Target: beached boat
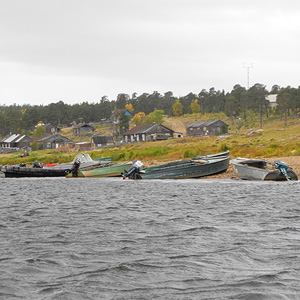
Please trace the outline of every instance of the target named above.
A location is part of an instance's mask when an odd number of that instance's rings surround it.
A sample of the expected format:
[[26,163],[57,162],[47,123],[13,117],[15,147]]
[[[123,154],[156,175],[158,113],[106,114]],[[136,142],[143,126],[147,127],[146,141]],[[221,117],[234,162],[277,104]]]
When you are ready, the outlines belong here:
[[8,165],[2,166],[1,170],[4,174],[5,177],[15,178],[24,177],[61,177],[66,176],[67,173],[71,172],[73,167],[76,162],[80,162],[80,168],[88,167],[89,166],[93,166],[101,164],[101,162],[92,160],[89,154],[78,154],[71,163],[67,163],[61,164],[55,165],[57,164],[51,164],[44,166],[38,161],[34,162],[31,167],[27,167],[25,163],[18,165]]
[[26,177],[61,177],[66,175],[66,173],[67,169],[60,169],[46,168],[42,168],[26,167],[15,165],[11,165],[13,166],[3,166],[1,170],[4,174],[5,177],[15,178]]
[[103,161],[100,165],[88,167],[80,167],[77,172],[76,170],[75,170],[66,175],[67,178],[78,177],[120,177],[122,172],[126,169],[128,169],[132,164],[132,162],[122,162],[120,163],[108,161]]
[[236,177],[241,179],[248,180],[266,180],[279,181],[294,180],[298,180],[298,178],[294,171],[288,165],[283,162],[278,160],[273,162],[267,161],[263,159],[253,159],[241,158],[237,158],[230,161],[233,168],[234,173]]
[[167,163],[144,168],[141,161],[135,161],[130,169],[122,174],[124,179],[126,178],[135,179],[178,179],[197,178],[205,176],[208,176],[226,171],[229,165],[229,157],[230,159],[229,151],[225,152],[203,156],[199,156],[191,159],[179,161],[174,161]]

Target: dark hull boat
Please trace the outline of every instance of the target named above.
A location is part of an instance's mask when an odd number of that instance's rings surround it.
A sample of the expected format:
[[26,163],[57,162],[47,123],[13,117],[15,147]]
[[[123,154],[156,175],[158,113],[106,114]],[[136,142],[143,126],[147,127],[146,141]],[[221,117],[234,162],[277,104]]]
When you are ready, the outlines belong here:
[[192,159],[179,161],[175,161],[167,163],[145,168],[143,170],[143,166],[140,161],[136,161],[132,166],[127,172],[123,173],[123,178],[138,179],[180,179],[197,178],[211,175],[220,173],[226,171],[229,165],[229,151],[205,156],[200,156]]
[[84,167],[98,165],[102,162],[97,161],[93,161],[88,154],[79,154],[74,158],[73,162],[46,167],[43,167],[40,162],[34,162],[32,167],[28,167],[21,165],[2,166],[1,170],[4,174],[4,176],[9,178],[32,177],[65,177],[68,173],[72,171],[74,165],[78,160],[80,163],[80,167]]
[[1,171],[4,173],[5,177],[11,178],[30,177],[60,177],[65,176],[69,169],[65,169],[61,168],[60,169],[46,168],[34,168],[30,167],[12,166],[4,166],[6,167],[2,167]]
[[270,162],[262,159],[255,159],[237,158],[230,161],[233,168],[234,173],[236,177],[246,180],[281,181],[294,180],[298,180],[298,178],[294,171],[287,165],[281,161]]

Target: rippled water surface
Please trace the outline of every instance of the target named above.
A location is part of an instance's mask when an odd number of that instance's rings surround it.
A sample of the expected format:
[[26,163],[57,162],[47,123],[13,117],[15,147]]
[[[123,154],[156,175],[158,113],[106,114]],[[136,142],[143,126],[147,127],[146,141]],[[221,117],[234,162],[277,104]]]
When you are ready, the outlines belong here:
[[0,299],[246,299],[300,299],[300,182],[251,182],[232,180],[202,179],[196,180],[151,180],[131,181],[118,178],[72,179],[61,178],[39,179],[22,179],[0,178],[1,196],[0,213]]

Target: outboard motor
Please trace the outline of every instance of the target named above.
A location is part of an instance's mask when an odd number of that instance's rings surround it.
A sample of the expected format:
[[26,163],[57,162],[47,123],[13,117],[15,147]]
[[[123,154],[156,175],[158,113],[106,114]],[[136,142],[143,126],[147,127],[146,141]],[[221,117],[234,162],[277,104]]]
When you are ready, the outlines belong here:
[[141,175],[139,174],[141,170],[143,167],[143,163],[139,160],[135,160],[132,165],[128,171],[125,170],[125,173],[122,172],[121,174],[123,178],[124,179],[128,177],[130,179],[142,179]]
[[287,180],[291,180],[291,179],[287,173],[287,171],[290,167],[284,162],[279,160],[276,160],[274,163],[275,168],[279,170],[279,173],[285,176]]
[[72,177],[78,177],[78,170],[80,166],[81,162],[80,163],[80,159],[76,159],[73,164],[73,165],[70,170],[69,169],[67,173],[69,173],[67,174],[72,173]]
[[20,163],[19,166],[22,167],[26,167],[26,163]]
[[34,168],[43,168],[43,167],[40,161],[35,161],[32,166]]

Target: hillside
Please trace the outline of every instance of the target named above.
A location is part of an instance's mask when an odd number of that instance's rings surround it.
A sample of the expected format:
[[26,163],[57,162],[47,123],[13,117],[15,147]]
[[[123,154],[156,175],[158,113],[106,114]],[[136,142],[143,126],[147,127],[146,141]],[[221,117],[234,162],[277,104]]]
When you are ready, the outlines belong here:
[[[215,153],[229,149],[232,157],[238,157],[236,156],[257,158],[288,157],[296,157],[300,155],[300,118],[295,121],[292,117],[288,118],[287,126],[284,126],[284,120],[273,117],[268,119],[264,119],[262,128],[260,128],[259,116],[250,116],[245,123],[240,120],[234,120],[233,125],[230,119],[222,114],[216,115],[198,115],[189,115],[178,118],[169,118],[165,120],[163,124],[185,135],[185,128],[187,124],[197,121],[216,119],[220,119],[229,125],[229,134],[217,137],[195,138],[182,137],[182,138],[163,141],[128,144],[117,147],[88,151],[92,158],[101,157],[115,157],[115,160],[121,161],[139,159],[143,161],[145,165],[151,165],[160,162],[194,157],[200,155]],[[59,152],[55,150],[46,150],[44,151],[35,151],[30,154],[30,161],[38,160],[44,163],[54,162],[58,163],[71,161],[76,156],[77,152],[73,151],[67,153]],[[28,162],[28,158],[19,158],[17,153],[13,154],[4,154],[0,155],[0,164],[18,164],[22,162]],[[70,138],[75,141],[89,141],[91,136],[85,136],[74,138],[71,128],[64,128],[62,134]],[[112,135],[111,126],[102,126],[99,124],[95,124],[97,133],[105,135]]]

